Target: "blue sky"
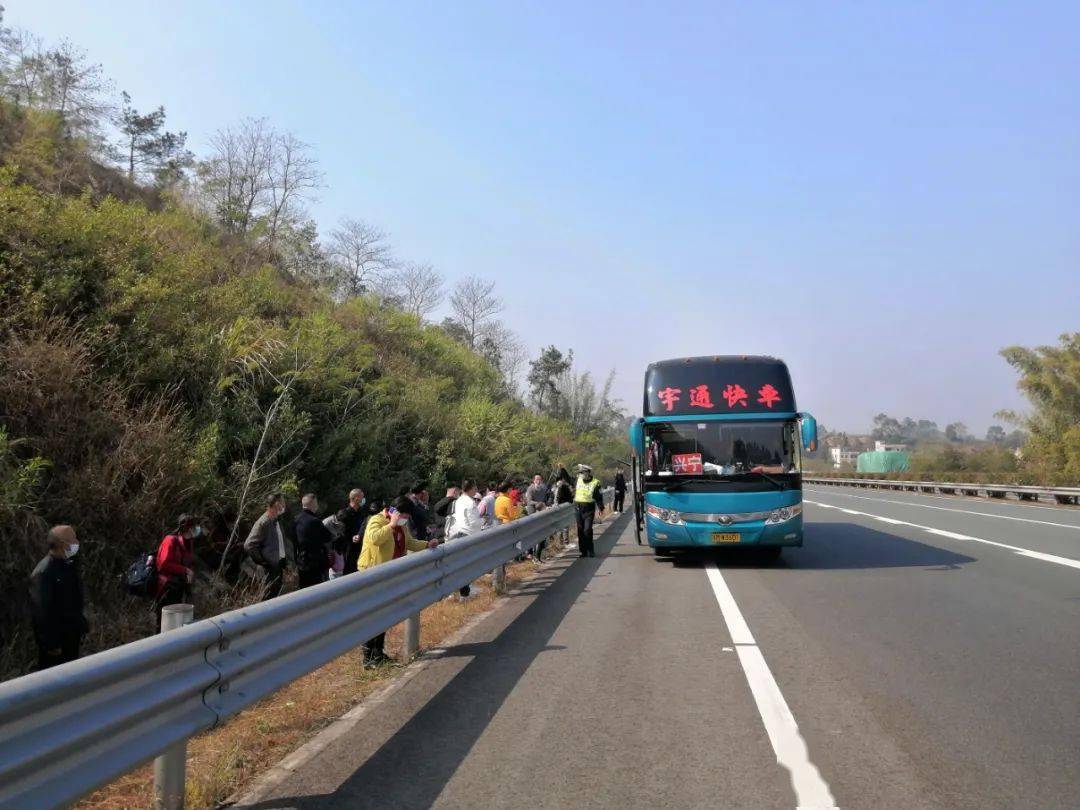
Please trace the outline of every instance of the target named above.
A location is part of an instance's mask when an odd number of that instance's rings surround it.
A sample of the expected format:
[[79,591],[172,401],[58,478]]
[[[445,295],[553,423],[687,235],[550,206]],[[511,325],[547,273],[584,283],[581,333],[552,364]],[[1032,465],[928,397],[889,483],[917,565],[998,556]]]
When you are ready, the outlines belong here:
[[561,3],[102,2],[6,2],[6,22],[54,40],[66,36],[88,51],[141,108],[165,104],[172,127],[186,129],[197,152],[215,129],[247,116],[264,116],[314,145],[328,181],[312,211],[325,232],[344,216],[361,217],[387,230],[402,258],[432,263],[452,280],[470,273],[497,280],[507,304],[505,316],[534,353],[545,344],[573,347],[580,366],[602,376],[614,366],[617,394],[637,413],[643,369],[651,360],[696,354],[769,353],[789,361],[801,406],[832,428],[867,429],[875,412],[966,423],[981,434],[997,409],[1022,406],[1012,371],[996,354],[1005,344],[1045,344],[1080,324],[1080,4],[1065,2],[801,2],[640,4]]

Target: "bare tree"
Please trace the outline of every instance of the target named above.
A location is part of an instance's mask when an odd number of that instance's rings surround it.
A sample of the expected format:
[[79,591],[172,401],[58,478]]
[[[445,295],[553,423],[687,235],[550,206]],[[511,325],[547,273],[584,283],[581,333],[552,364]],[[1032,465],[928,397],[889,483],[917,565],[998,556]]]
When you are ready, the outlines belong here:
[[5,97],[16,104],[35,107],[41,104],[44,91],[44,76],[46,69],[45,51],[41,37],[22,30],[2,28],[0,32],[0,58],[3,70],[3,92]]
[[520,380],[522,368],[528,356],[526,348],[515,332],[499,320],[492,320],[483,327],[477,342],[477,350],[491,362],[499,372],[508,395],[517,398],[520,392]]
[[267,236],[270,249],[274,250],[278,233],[281,226],[293,217],[301,201],[311,201],[314,192],[322,185],[323,176],[317,167],[317,161],[311,154],[309,145],[300,140],[290,133],[274,133],[271,138],[271,149],[267,164],[268,210]]
[[107,96],[113,85],[104,75],[102,65],[88,61],[84,52],[65,39],[56,48],[46,49],[41,39],[24,31],[3,28],[0,32],[0,63],[3,69],[3,91],[5,96],[16,103],[35,108],[55,111],[59,116],[67,133],[88,136],[96,135],[99,126],[113,110]]
[[252,229],[260,212],[266,205],[269,198],[276,136],[265,119],[244,119],[239,125],[219,130],[211,139],[212,156],[201,164],[199,171],[203,188],[220,223],[228,231],[244,235]]
[[114,107],[105,97],[112,87],[111,82],[105,78],[101,64],[88,62],[84,51],[78,49],[69,41],[65,39],[55,48],[46,53],[45,90],[46,105],[58,112],[71,131],[85,133],[95,129]]
[[444,279],[431,265],[408,263],[401,266],[393,275],[393,286],[404,310],[422,318],[434,311],[441,303],[444,295]]
[[504,306],[502,300],[494,294],[495,283],[486,281],[474,276],[468,276],[457,282],[449,298],[453,316],[452,320],[461,328],[469,349],[476,350],[484,329],[502,310]]
[[264,118],[243,120],[238,125],[220,130],[211,137],[212,156],[198,167],[203,192],[220,224],[229,232],[238,234],[261,233],[270,252],[277,248],[281,232],[287,226],[297,227],[305,220],[301,202],[310,199],[322,183],[323,177],[309,146],[291,133],[277,132]]
[[387,273],[395,266],[393,255],[385,233],[361,220],[345,219],[338,228],[331,232],[328,254],[337,267],[339,277],[338,290],[343,297],[352,297],[371,291],[379,282],[383,282]]

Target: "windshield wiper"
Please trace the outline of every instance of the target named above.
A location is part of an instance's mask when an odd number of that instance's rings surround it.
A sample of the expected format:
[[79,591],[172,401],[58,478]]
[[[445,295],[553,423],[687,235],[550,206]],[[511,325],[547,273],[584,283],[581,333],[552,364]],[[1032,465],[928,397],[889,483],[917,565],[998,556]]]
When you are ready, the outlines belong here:
[[741,474],[746,475],[756,475],[778,487],[781,490],[785,490],[788,488],[786,483],[768,474],[758,470],[752,470]]
[[668,493],[681,489],[688,484],[697,482],[703,479],[689,478],[683,478],[674,481],[664,487],[664,491]]
[[682,488],[688,484],[714,481],[718,479],[707,476],[694,477],[681,477],[664,486],[664,492],[672,492]]

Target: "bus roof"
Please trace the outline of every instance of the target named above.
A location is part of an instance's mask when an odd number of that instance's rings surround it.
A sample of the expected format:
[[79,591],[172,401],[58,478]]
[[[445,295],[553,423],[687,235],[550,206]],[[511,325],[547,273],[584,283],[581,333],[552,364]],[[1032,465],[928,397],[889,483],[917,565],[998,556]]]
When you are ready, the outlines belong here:
[[733,416],[743,414],[791,413],[797,411],[788,369],[782,360],[773,357],[745,355],[717,355],[665,360],[650,364],[646,370],[643,403],[643,416],[695,415],[700,416]]

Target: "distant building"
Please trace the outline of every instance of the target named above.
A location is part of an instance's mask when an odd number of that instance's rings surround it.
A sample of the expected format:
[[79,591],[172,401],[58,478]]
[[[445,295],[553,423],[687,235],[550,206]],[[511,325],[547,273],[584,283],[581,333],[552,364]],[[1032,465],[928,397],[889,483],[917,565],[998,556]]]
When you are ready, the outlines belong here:
[[855,465],[859,454],[858,450],[849,449],[837,447],[832,447],[829,451],[834,466],[839,467],[845,464],[850,465]]
[[875,452],[903,452],[907,450],[907,445],[900,443],[895,444],[883,442],[879,440],[874,442],[874,448]]

